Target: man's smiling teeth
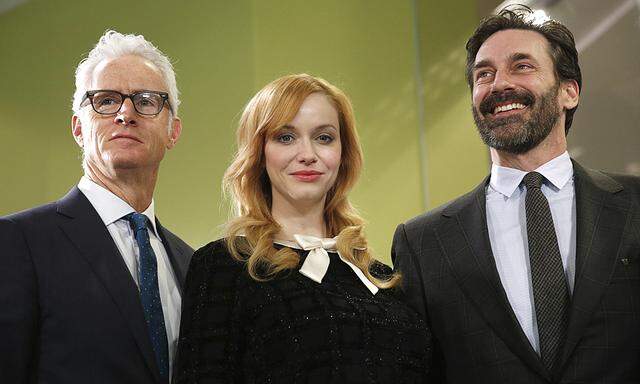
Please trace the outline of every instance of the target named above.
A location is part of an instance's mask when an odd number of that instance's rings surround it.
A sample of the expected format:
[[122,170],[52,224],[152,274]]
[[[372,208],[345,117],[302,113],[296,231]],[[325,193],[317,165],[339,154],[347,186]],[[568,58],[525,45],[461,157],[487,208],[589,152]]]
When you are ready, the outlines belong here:
[[513,103],[511,104],[499,106],[495,108],[493,113],[495,114],[501,112],[509,111],[515,109],[524,109],[525,105],[518,103]]

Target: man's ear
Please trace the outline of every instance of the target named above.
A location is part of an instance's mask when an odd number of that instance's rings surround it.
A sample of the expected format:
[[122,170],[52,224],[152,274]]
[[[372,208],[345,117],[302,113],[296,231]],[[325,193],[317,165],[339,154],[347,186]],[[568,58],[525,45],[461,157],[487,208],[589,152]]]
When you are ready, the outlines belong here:
[[82,122],[81,124],[81,118],[77,115],[75,113],[72,117],[71,123],[72,133],[77,144],[81,147],[83,147]]
[[578,105],[579,99],[579,95],[580,91],[578,83],[574,80],[569,80],[561,82],[561,100],[561,105],[565,110],[569,110],[574,108]]
[[174,117],[172,123],[172,128],[169,135],[169,142],[167,145],[167,149],[172,149],[175,145],[179,139],[182,130],[182,126],[180,118],[176,117]]

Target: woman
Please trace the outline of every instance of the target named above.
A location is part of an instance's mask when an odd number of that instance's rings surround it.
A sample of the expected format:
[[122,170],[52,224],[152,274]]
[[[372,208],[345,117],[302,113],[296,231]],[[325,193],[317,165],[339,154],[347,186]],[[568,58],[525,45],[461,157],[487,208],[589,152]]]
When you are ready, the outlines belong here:
[[210,243],[196,252],[191,262],[184,295],[181,331],[174,383],[378,383],[423,382],[431,344],[425,323],[397,298],[399,276],[372,258],[361,230],[363,222],[346,197],[362,169],[362,157],[350,102],[340,90],[321,79],[303,74],[277,79],[258,92],[245,108],[237,131],[238,151],[224,178],[224,185],[236,206],[237,216],[227,224],[226,238]]

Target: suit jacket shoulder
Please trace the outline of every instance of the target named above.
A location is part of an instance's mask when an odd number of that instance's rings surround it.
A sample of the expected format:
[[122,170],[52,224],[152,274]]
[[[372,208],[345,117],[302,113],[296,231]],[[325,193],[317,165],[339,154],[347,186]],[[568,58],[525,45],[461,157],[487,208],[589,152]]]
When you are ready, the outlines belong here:
[[56,213],[56,201],[42,205],[0,217],[0,220],[10,222],[18,225],[22,228],[42,227],[47,222],[42,220]]
[[488,182],[489,178],[487,177],[473,189],[464,194],[420,215],[408,220],[404,224],[408,231],[415,228],[434,225],[440,220],[443,215],[450,216],[461,209],[467,208],[469,205],[473,205],[478,196],[484,195],[486,186]]
[[[629,196],[629,198],[638,202],[640,201],[640,177],[626,174],[611,173],[605,172],[600,172],[603,176],[608,177],[612,179],[616,182],[623,186],[624,193]],[[597,171],[590,171],[595,173],[599,171]]]

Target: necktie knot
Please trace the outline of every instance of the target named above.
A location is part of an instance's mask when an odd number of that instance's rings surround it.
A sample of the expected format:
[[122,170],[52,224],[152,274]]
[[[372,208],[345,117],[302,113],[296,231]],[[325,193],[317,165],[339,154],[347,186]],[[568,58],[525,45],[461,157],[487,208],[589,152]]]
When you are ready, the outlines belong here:
[[136,213],[138,212],[134,212],[124,216],[123,218],[128,221],[135,232],[147,228],[147,224],[148,218],[144,214]]
[[544,179],[543,175],[537,172],[528,172],[524,177],[522,181],[522,182],[526,187],[528,190],[533,189],[540,189]]

